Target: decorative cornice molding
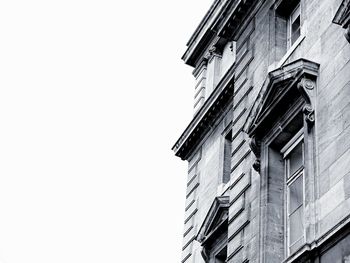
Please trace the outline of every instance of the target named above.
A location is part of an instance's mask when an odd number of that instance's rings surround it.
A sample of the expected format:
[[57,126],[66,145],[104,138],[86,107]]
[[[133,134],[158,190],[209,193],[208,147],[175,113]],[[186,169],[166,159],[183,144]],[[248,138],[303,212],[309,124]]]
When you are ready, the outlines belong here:
[[203,70],[207,68],[208,60],[207,58],[203,57],[201,61],[199,62],[197,67],[192,71],[192,74],[197,78],[198,76],[202,71]]
[[[250,19],[263,2],[264,1],[258,0],[260,1],[252,0],[235,0],[237,1],[232,1],[225,11],[225,16],[224,16],[216,21],[215,28],[217,28],[218,36],[225,38],[229,40],[235,40],[237,35],[238,35],[248,22],[249,24]],[[249,19],[246,19],[248,15]]]
[[200,56],[204,56],[203,52],[211,43],[216,41],[216,33],[213,26],[216,20],[222,17],[223,13],[226,9],[226,6],[232,1],[228,0],[215,0],[215,1],[191,37],[187,44],[187,49],[183,55],[182,58],[185,62],[187,64],[194,67],[197,63],[200,57]]
[[230,105],[232,105],[233,100],[234,88],[234,72],[235,66],[233,65],[219,83],[216,88],[210,96],[205,102],[201,108],[196,114],[193,119],[180,137],[172,148],[176,156],[180,157],[181,159],[186,160],[190,155],[195,147],[205,135],[211,128],[214,122],[219,118],[221,113]]
[[257,1],[255,0],[216,0],[199,25],[190,39],[187,44],[187,49],[182,58],[185,62],[187,64],[194,67],[197,65],[200,58],[208,55],[206,51],[204,52],[210,45],[215,45],[218,39],[228,41],[234,40],[248,24],[255,13],[260,7],[264,1],[262,0]]

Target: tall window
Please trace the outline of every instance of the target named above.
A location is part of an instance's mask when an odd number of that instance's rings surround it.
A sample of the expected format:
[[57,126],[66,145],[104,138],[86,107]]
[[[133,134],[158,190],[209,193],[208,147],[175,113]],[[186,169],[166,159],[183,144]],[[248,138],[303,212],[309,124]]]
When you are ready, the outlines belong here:
[[301,34],[301,15],[300,2],[296,7],[291,13],[288,19],[287,24],[287,47],[290,48],[296,41],[299,38]]
[[231,164],[232,144],[232,131],[229,131],[224,138],[224,149],[223,168],[223,172],[222,183],[226,184],[230,179],[231,168]]
[[296,251],[300,246],[304,244],[305,239],[304,228],[304,188],[304,146],[302,134],[302,130],[280,151],[282,152],[285,165],[286,199],[285,197],[286,218],[286,237],[287,255],[289,255]]
[[301,39],[302,33],[302,22],[301,9],[302,5],[300,0],[284,0],[280,1],[275,11],[274,25],[275,29],[275,37],[274,41],[275,45],[274,50],[276,58],[276,61],[281,61],[289,50],[291,52],[293,45],[297,43]]

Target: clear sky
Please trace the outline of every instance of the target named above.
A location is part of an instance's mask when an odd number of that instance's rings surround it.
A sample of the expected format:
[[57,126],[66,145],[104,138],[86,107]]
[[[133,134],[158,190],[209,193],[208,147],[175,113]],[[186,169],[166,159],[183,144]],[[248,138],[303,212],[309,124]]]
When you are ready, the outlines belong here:
[[212,0],[140,1],[84,0],[6,0],[0,2],[0,263],[49,263],[174,262],[180,262],[185,198],[186,163],[175,157],[171,148],[192,117],[194,83],[190,68],[179,59],[185,50],[185,44],[211,4]]

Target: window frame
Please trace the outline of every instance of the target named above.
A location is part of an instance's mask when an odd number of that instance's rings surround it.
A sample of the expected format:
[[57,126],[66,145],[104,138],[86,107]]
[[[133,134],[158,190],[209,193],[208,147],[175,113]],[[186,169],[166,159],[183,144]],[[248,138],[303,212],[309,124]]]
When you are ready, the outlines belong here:
[[[264,262],[293,262],[301,257],[305,251],[309,249],[308,244],[316,239],[317,227],[314,223],[317,218],[317,212],[313,204],[317,198],[317,164],[317,151],[315,135],[317,87],[317,81],[320,67],[318,63],[301,58],[279,68],[269,72],[248,116],[244,129],[250,137],[250,147],[255,156],[252,166],[260,175],[260,197],[261,213],[260,218],[262,223],[261,234],[261,249],[259,254]],[[304,168],[305,184],[305,208],[305,224],[303,228],[307,229],[305,238],[307,241],[290,256],[286,258],[285,251],[284,205],[285,195],[284,189],[285,181],[284,175],[285,169],[281,150],[299,130],[303,129],[305,148],[304,148],[306,164]],[[264,248],[275,247],[273,251]]]
[[[302,35],[302,23],[301,9],[301,5],[300,0],[299,2],[296,6],[291,12],[288,16],[287,21],[287,51],[295,44]],[[293,28],[293,24],[298,18],[298,16],[300,21],[299,30],[299,36],[292,42],[293,33],[292,26]],[[295,17],[295,18],[292,17],[296,16]]]
[[[306,191],[305,180],[305,171],[304,173],[305,165],[305,155],[304,132],[304,127],[296,134],[281,150],[281,154],[284,161],[284,181],[285,179],[284,188],[284,214],[285,218],[284,222],[285,236],[285,257],[289,257],[293,253],[306,242],[305,216],[305,195]],[[303,221],[302,230],[302,236],[291,244],[290,241],[290,235],[291,231],[290,218],[301,206],[303,208],[302,223]],[[289,212],[290,208],[290,197],[289,190],[290,192],[290,187],[298,178],[302,177],[302,204],[298,207],[292,212]],[[291,175],[289,174],[290,170],[290,159],[288,159],[289,154],[297,147],[301,142],[302,148],[302,165]],[[291,251],[291,248],[301,240],[300,246],[295,249],[295,251]]]
[[[272,50],[274,50],[274,62],[268,66],[268,71],[270,72],[277,69],[282,67],[294,52],[297,48],[303,41],[305,39],[305,35],[307,23],[307,19],[304,14],[304,7],[305,5],[304,0],[295,0],[295,4],[292,4],[292,8],[286,10],[284,6],[291,0],[280,0],[272,6],[273,10],[273,22],[274,34],[270,40],[273,46]],[[300,24],[299,28],[300,32],[298,36],[292,44],[291,41],[290,28],[292,25],[291,18],[297,9],[299,14],[300,20]],[[281,34],[284,34],[283,41],[281,39]]]

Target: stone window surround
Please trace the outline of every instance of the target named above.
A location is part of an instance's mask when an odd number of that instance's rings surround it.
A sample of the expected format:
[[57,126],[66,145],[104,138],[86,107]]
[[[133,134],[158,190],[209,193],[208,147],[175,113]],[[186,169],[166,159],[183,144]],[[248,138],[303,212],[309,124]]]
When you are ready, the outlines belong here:
[[[253,106],[244,129],[252,139],[251,147],[257,159],[253,167],[260,172],[262,197],[261,202],[261,246],[266,247],[270,246],[275,247],[274,251],[281,251],[276,253],[269,253],[269,249],[261,249],[261,256],[262,262],[290,262],[291,258],[297,257],[305,252],[310,250],[315,239],[315,220],[316,216],[315,203],[316,198],[315,191],[315,138],[314,134],[316,81],[319,64],[300,59],[270,73]],[[305,156],[308,164],[305,168],[305,174],[307,190],[305,217],[309,220],[306,226],[306,234],[305,244],[293,254],[287,257],[284,241],[284,191],[281,191],[285,182],[279,175],[284,173],[284,167],[280,151],[286,141],[286,137],[282,143],[283,134],[294,134],[303,127],[305,146]],[[280,107],[294,97],[294,103],[288,106]],[[272,196],[277,190],[277,196]],[[275,232],[274,238],[271,235]],[[271,181],[271,177],[276,178]]]
[[[290,247],[294,245],[289,243],[290,228],[289,221],[288,208],[290,204],[288,192],[289,187],[299,178],[302,177],[302,188],[301,190],[303,198],[302,199],[302,205],[303,209],[305,209],[304,205],[305,201],[305,197],[304,176],[304,165],[302,164],[291,176],[287,174],[287,169],[286,157],[288,160],[288,156],[292,150],[293,151],[298,144],[302,143],[302,153],[301,153],[304,164],[304,153],[303,155],[304,148],[303,144],[304,136],[303,137],[304,132],[302,128],[280,151],[283,156],[284,163],[285,167],[284,180],[285,194],[284,192],[285,200],[284,204],[285,206],[285,222],[286,242],[285,246],[287,251],[287,256],[291,254],[289,251]],[[303,228],[302,242],[305,242],[305,228]],[[304,214],[303,216],[303,222],[304,220]]]
[[202,226],[200,228],[196,237],[196,240],[200,242],[202,246],[202,250],[201,253],[204,260],[211,263],[219,253],[223,251],[227,245],[227,238],[228,216],[229,200],[229,196],[221,196],[215,198],[208,212],[206,217],[203,222]]
[[[262,201],[262,207],[266,207],[266,210],[261,212],[265,215],[262,217],[269,221],[273,221],[276,225],[273,226],[275,227],[279,224],[279,232],[284,235],[279,237],[280,241],[279,247],[284,253],[279,255],[281,260],[288,261],[289,257],[299,253],[305,249],[307,249],[307,240],[313,240],[315,236],[308,236],[306,241],[302,247],[292,254],[288,254],[286,220],[286,202],[285,198],[286,187],[286,183],[284,179],[284,166],[283,157],[280,152],[280,149],[276,150],[276,141],[279,141],[281,136],[282,132],[288,133],[292,122],[297,118],[302,119],[302,109],[304,105],[303,100],[298,100],[291,111],[286,113],[281,119],[283,120],[274,127],[261,143],[261,169],[260,173],[262,182],[261,185],[261,191],[267,198]],[[271,229],[268,225],[264,226],[263,237],[266,241],[270,235],[271,237]],[[311,138],[306,125],[302,124],[304,136],[313,141],[314,138]],[[305,188],[310,190],[310,192],[314,192],[314,185],[305,182]],[[314,175],[305,173],[305,181],[308,182],[312,181]],[[271,258],[270,255],[264,255],[265,263],[270,262]],[[309,215],[305,214],[305,217],[312,217],[315,211],[309,210]],[[306,151],[309,156],[311,151],[312,145],[308,145]],[[275,197],[272,193],[276,194],[276,187],[284,190],[280,191]],[[309,198],[312,199],[307,201],[306,205],[312,205],[313,198]],[[314,227],[312,226],[305,226],[303,231],[307,232],[305,227]],[[293,137],[295,133],[291,132]],[[307,165],[304,170],[307,170]],[[271,186],[272,181],[274,186]],[[278,213],[275,209],[280,211]]]

